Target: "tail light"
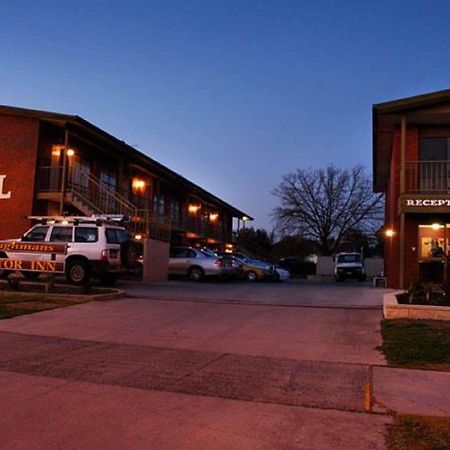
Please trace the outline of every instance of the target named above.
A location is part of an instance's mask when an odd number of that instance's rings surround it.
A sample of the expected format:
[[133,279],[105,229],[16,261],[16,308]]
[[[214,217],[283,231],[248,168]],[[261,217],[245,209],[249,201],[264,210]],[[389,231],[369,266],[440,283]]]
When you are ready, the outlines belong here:
[[101,260],[103,261],[107,261],[108,259],[108,250],[106,249],[104,250],[102,250],[101,255]]
[[221,266],[223,264],[223,260],[221,259],[216,259],[214,264],[218,266]]

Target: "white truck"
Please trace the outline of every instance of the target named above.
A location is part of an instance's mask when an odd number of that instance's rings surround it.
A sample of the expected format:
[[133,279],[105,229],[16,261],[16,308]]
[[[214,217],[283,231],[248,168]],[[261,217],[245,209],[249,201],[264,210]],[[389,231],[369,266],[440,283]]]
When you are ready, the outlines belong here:
[[362,254],[355,252],[350,252],[346,253],[340,253],[336,255],[335,260],[334,279],[339,282],[347,279],[356,279],[360,281],[366,281],[367,278],[366,271]]
[[[41,222],[34,226],[15,242],[24,243],[65,244],[67,248],[67,254],[55,254],[55,262],[64,262],[67,281],[72,284],[84,284],[94,277],[98,278],[103,284],[113,284],[118,278],[122,274],[137,263],[139,249],[137,245],[131,238],[126,229],[107,216],[79,217],[62,217],[34,216],[30,218]],[[51,259],[51,253],[16,253],[13,248],[0,250],[0,258],[12,260],[19,260],[25,257],[28,260],[44,262]],[[35,278],[39,276],[39,271],[22,272],[28,278]],[[12,271],[8,270],[0,270],[0,278],[7,276]],[[11,239],[11,244],[15,241]]]

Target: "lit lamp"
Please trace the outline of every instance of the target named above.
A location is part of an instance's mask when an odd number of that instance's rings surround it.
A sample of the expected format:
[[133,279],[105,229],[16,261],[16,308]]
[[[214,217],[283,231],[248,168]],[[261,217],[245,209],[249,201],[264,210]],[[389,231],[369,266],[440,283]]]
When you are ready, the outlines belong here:
[[61,146],[59,145],[53,145],[52,148],[52,156],[57,157],[59,157],[61,153]]
[[433,230],[438,230],[443,227],[441,224],[437,223],[433,223],[431,226]]
[[209,219],[211,223],[213,223],[217,222],[219,215],[218,213],[210,213],[209,215]]
[[385,236],[389,238],[391,238],[395,235],[395,231],[391,228],[385,230]]
[[145,191],[146,185],[145,181],[141,179],[137,178],[133,178],[132,181],[132,189],[134,193],[140,193]]
[[201,209],[201,205],[188,204],[188,211],[189,213],[194,215],[195,214]]
[[74,150],[69,148],[68,150],[67,148],[67,156],[70,158],[74,156],[75,155],[75,151]]

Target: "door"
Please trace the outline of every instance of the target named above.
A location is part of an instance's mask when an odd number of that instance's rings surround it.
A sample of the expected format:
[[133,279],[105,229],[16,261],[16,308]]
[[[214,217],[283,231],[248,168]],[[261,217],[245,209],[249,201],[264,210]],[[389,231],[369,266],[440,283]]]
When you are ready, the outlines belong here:
[[194,256],[195,258],[195,253],[188,248],[175,248],[170,251],[169,266],[169,274],[178,275],[186,275],[190,266],[192,265],[192,260]]

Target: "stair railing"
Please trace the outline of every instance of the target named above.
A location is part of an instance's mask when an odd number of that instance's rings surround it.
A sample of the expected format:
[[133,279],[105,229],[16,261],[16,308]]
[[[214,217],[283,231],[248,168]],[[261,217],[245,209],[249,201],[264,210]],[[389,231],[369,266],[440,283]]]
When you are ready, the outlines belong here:
[[[67,174],[64,192],[78,209],[84,206],[95,214],[116,214],[128,217],[129,221],[126,225],[130,232],[155,239],[169,241],[171,232],[171,220],[169,216],[153,212],[147,209],[140,209],[133,203],[115,191],[114,187],[105,185],[101,180],[92,174],[84,171],[76,166],[69,166],[67,170]],[[53,167],[40,167],[37,174],[37,191],[42,192],[61,192],[62,172],[63,168],[59,166]]]

